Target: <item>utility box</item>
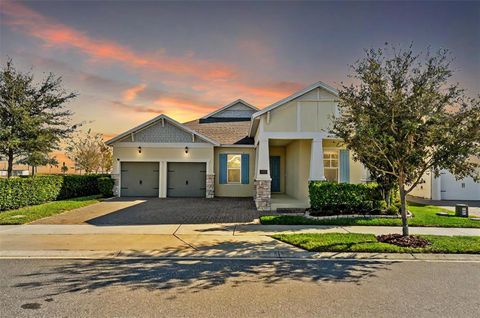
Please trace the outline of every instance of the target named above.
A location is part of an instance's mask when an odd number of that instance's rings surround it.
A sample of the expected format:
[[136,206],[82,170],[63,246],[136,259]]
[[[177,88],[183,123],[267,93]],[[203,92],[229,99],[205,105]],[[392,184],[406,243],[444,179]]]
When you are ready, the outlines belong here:
[[455,207],[455,215],[461,217],[468,217],[468,205],[464,204],[456,204]]

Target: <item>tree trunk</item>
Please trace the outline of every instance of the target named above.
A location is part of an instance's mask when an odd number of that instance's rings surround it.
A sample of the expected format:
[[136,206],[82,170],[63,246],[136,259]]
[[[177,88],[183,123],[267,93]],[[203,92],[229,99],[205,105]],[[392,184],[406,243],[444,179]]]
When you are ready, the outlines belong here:
[[31,166],[32,168],[32,177],[35,176],[35,166]]
[[14,158],[13,151],[11,148],[8,153],[8,161],[7,174],[7,178],[10,178],[12,176],[13,172],[13,162]]
[[403,178],[400,178],[399,181],[400,196],[401,204],[401,208],[402,228],[402,232],[403,236],[408,236],[409,234],[406,204],[406,195],[404,185]]

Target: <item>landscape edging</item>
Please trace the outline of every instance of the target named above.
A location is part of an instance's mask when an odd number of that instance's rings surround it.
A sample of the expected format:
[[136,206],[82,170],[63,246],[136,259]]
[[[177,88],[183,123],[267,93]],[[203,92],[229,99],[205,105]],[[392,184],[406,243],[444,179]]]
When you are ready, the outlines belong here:
[[[364,214],[366,215],[360,214],[339,215],[323,216],[314,216],[310,215],[310,211],[306,210],[308,211],[305,211],[304,217],[315,220],[324,220],[337,219],[348,218],[346,219],[364,218],[368,219],[375,218],[396,219],[401,219],[401,215],[376,215]],[[414,215],[409,211],[407,211],[407,218],[410,218]]]

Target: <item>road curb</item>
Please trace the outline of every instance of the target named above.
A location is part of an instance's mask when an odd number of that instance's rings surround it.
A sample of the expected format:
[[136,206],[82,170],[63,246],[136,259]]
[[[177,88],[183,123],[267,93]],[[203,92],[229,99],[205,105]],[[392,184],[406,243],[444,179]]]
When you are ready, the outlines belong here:
[[274,251],[266,253],[260,253],[253,255],[234,255],[228,252],[206,253],[189,253],[167,254],[161,252],[152,250],[144,251],[106,251],[50,250],[24,251],[12,251],[0,251],[0,259],[136,259],[190,260],[264,260],[287,261],[359,261],[386,262],[409,262],[413,261],[434,262],[467,262],[480,263],[480,254],[452,254],[390,253],[316,253],[304,252],[292,253],[280,251]]

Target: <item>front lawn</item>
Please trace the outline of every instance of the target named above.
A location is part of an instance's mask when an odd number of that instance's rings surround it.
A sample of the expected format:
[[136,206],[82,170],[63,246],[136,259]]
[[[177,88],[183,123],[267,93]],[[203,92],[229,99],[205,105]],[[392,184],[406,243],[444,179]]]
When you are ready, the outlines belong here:
[[[408,208],[414,216],[408,220],[410,226],[427,227],[455,227],[480,228],[480,221],[472,221],[467,218],[455,217],[453,212],[436,206],[415,204],[416,203],[409,203]],[[376,218],[370,219],[360,218],[354,219],[344,218],[324,220],[320,220],[308,219],[302,216],[284,215],[274,215],[270,216],[261,216],[260,220],[262,224],[271,225],[328,225],[351,226],[359,225],[366,226],[401,226],[401,219],[396,219]],[[438,212],[447,212],[450,216],[439,216],[435,214]]]
[[273,235],[272,237],[279,240],[312,252],[363,252],[386,253],[455,253],[476,254],[480,254],[480,237],[472,236],[450,236],[418,235],[433,243],[423,248],[416,248],[402,247],[386,243],[378,242],[374,234],[358,234],[350,233],[346,234],[340,233],[326,233],[324,234],[281,234]]
[[0,224],[4,225],[25,224],[39,219],[57,214],[99,202],[100,195],[80,197],[57,201],[49,202],[37,205],[24,207],[19,209],[5,211],[0,213]]

